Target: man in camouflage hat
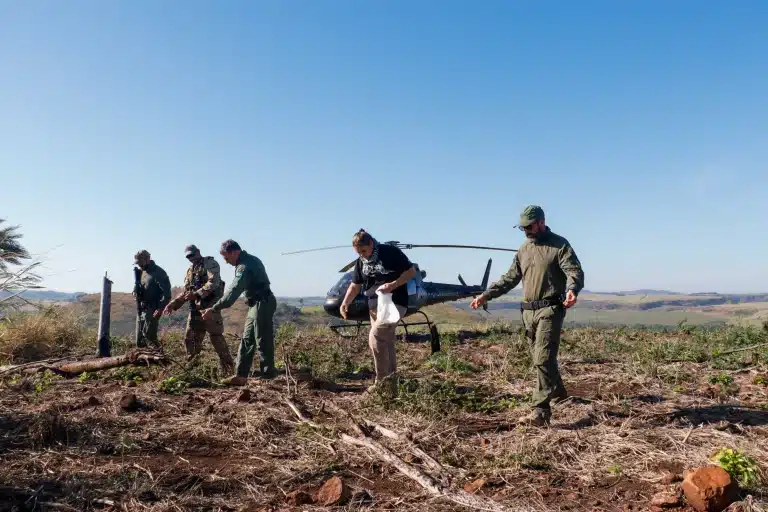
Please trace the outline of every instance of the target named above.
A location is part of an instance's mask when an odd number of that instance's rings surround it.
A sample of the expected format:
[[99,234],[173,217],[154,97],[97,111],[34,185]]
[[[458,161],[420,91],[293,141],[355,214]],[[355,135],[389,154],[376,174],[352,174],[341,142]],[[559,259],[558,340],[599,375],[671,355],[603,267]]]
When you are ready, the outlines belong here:
[[579,260],[567,239],[554,233],[546,226],[544,213],[541,207],[532,205],[525,208],[521,214],[519,228],[525,232],[526,240],[520,247],[508,272],[471,303],[473,310],[509,291],[523,281],[523,299],[521,303],[521,313],[531,351],[532,362],[537,372],[537,383],[532,398],[533,412],[520,420],[521,424],[541,426],[548,424],[551,418],[550,402],[562,401],[568,396],[560,375],[557,360],[561,332],[567,308],[573,307],[584,284],[584,274]]
[[164,314],[169,315],[180,308],[185,301],[189,303],[189,311],[184,340],[188,358],[190,361],[202,351],[202,345],[206,332],[209,334],[210,342],[217,354],[223,375],[230,375],[234,369],[234,362],[224,337],[224,325],[221,313],[214,313],[209,320],[202,320],[200,311],[208,308],[212,305],[223,295],[224,284],[220,276],[220,266],[212,256],[203,257],[196,245],[187,245],[185,249],[185,256],[191,264],[186,273],[183,291],[177,296],[165,307]]
[[270,288],[270,282],[263,264],[259,258],[246,252],[236,241],[230,239],[222,243],[220,253],[227,263],[236,267],[233,281],[222,297],[208,309],[202,312],[202,318],[206,320],[225,308],[231,307],[244,291],[249,308],[239,348],[237,360],[236,375],[222,381],[225,385],[241,386],[246,385],[257,347],[261,355],[260,368],[262,378],[273,378],[276,374],[274,363],[274,327],[273,320],[277,305],[276,298]]
[[136,281],[133,294],[139,302],[139,311],[136,321],[136,346],[145,347],[149,344],[160,346],[157,335],[159,319],[164,308],[171,301],[171,285],[167,273],[152,260],[149,251],[141,250],[134,255],[134,263],[140,269],[136,273]]

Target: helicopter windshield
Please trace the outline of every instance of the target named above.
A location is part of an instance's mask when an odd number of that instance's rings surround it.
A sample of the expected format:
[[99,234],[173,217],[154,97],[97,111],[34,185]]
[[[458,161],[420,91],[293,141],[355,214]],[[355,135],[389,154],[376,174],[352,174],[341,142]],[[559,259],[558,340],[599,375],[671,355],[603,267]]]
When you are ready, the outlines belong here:
[[350,271],[344,274],[336,284],[332,287],[328,293],[329,296],[338,297],[343,297],[346,293],[349,286],[352,281],[353,277],[353,272]]

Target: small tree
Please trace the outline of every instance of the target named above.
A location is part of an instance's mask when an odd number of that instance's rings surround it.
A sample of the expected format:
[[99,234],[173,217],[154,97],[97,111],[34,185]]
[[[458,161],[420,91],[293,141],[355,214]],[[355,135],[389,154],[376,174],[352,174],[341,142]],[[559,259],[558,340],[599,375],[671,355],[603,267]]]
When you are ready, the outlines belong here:
[[[20,242],[22,235],[18,231],[19,226],[0,227],[0,291],[20,292],[30,288],[41,288],[37,284],[42,280],[31,271],[41,263],[39,262],[26,263],[25,260],[30,260],[31,256],[24,246]],[[0,224],[4,223],[6,219],[0,219]]]

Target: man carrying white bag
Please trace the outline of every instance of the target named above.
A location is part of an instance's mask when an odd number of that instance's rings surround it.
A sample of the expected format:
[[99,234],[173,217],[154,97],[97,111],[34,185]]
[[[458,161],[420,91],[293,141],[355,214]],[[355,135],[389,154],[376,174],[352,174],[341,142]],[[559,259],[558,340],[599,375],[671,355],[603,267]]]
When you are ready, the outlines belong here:
[[371,326],[369,337],[369,346],[372,351],[376,375],[375,384],[369,388],[369,392],[378,391],[393,397],[397,395],[395,336],[397,324],[407,311],[408,297],[406,283],[416,275],[416,269],[404,253],[397,247],[386,244],[380,244],[367,232],[360,230],[353,238],[353,247],[359,256],[354,269],[353,278],[340,308],[341,316],[346,318],[348,308],[363,286],[368,300]]

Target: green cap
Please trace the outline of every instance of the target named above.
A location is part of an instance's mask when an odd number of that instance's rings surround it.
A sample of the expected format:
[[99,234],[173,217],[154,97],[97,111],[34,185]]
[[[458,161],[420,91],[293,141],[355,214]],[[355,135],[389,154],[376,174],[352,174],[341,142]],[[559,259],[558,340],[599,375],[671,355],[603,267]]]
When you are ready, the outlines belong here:
[[528,205],[523,211],[520,216],[520,220],[519,227],[525,227],[535,222],[536,221],[544,218],[544,213],[543,209],[539,206],[535,205]]

